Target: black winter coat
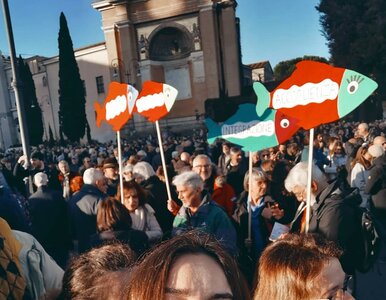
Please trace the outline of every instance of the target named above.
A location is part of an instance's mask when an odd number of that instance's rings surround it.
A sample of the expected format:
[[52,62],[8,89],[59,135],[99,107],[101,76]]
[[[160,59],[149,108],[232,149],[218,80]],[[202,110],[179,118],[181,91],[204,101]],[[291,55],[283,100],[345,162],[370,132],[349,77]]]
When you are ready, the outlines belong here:
[[323,190],[316,196],[316,203],[312,208],[312,212],[309,227],[309,232],[322,234],[327,240],[335,242],[344,252],[340,260],[342,266],[346,273],[353,274],[356,260],[361,255],[360,250],[361,225],[358,218],[358,208],[361,198],[357,189],[351,189],[347,191],[342,191],[338,188],[340,182],[334,181]]
[[98,206],[98,203],[104,199],[107,196],[96,187],[89,184],[84,184],[79,192],[75,193],[69,201],[70,208],[72,233],[74,239],[78,240],[78,249],[80,254],[86,251],[90,248],[90,236],[96,232],[96,218]]

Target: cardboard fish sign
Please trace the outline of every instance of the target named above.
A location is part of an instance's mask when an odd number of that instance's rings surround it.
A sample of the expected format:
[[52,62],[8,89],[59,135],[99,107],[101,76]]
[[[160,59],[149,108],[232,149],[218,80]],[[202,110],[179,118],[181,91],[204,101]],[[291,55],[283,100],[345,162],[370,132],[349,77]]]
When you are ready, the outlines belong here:
[[153,122],[157,121],[169,113],[174,103],[177,96],[178,92],[175,88],[169,85],[164,83],[160,83],[152,81],[145,81],[141,92],[136,102],[136,112],[145,117],[150,121]]
[[103,120],[104,120],[111,125],[114,131],[119,131],[127,122],[132,116],[135,107],[135,103],[139,93],[135,88],[130,85],[122,83],[114,82],[109,83],[109,88],[107,96],[102,107],[98,102],[94,102],[94,106],[96,113],[96,124],[98,128]]
[[253,87],[258,99],[256,107],[257,114],[261,116],[267,108],[279,110],[284,114],[292,117],[298,120],[298,125],[305,129],[309,129],[325,123],[336,121],[351,112],[369,97],[378,86],[376,82],[369,78],[361,74],[351,70],[331,66],[327,64],[313,61],[302,61],[297,63],[295,71],[274,90],[270,94],[267,90],[261,83],[256,82]]
[[276,146],[284,142],[294,135],[299,128],[297,124],[296,120],[287,117],[279,111],[268,109],[265,112],[261,117],[258,117],[256,113],[256,106],[253,104],[241,104],[236,113],[227,120],[221,125],[215,123],[212,119],[208,118],[205,120],[208,131],[208,144],[212,143],[217,138],[222,138],[239,145],[246,151],[258,151],[267,148]]

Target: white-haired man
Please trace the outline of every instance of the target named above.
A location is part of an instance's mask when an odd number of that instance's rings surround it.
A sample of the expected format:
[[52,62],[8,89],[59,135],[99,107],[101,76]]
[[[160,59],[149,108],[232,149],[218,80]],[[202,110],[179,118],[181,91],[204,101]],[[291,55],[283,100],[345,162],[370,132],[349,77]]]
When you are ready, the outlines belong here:
[[[336,243],[344,250],[341,260],[342,265],[346,273],[354,273],[356,259],[359,258],[360,230],[361,232],[360,224],[357,219],[357,212],[360,199],[358,191],[354,189],[342,190],[340,182],[336,180],[330,183],[322,172],[317,166],[313,165],[311,177],[312,177],[311,192],[311,205],[312,207],[309,228],[309,232],[318,233],[330,240]],[[297,200],[301,202],[306,202],[307,194],[306,188],[307,184],[308,166],[308,162],[300,162],[292,168],[285,180],[285,188],[296,196]]]
[[174,178],[173,183],[176,187],[178,197],[182,202],[183,205],[178,212],[174,220],[172,235],[178,235],[189,230],[198,229],[213,234],[228,251],[229,252],[234,255],[236,254],[236,231],[230,220],[222,208],[218,206],[215,202],[211,200],[209,194],[203,194],[204,183],[199,175],[196,172],[190,171],[180,174]]
[[78,241],[78,248],[79,254],[86,251],[90,248],[89,240],[90,236],[96,232],[96,219],[98,203],[106,197],[107,187],[107,180],[100,169],[90,168],[84,171],[83,178],[84,185],[69,201],[73,233],[73,237]]

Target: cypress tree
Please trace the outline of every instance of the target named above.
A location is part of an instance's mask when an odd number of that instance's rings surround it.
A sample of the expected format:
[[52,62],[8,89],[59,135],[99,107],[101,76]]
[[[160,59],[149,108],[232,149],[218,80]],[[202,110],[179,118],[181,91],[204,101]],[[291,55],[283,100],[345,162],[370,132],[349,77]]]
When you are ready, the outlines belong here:
[[50,126],[49,127],[49,145],[52,146],[53,146],[55,141],[54,138],[52,130]]
[[60,132],[66,136],[71,142],[77,142],[85,135],[86,121],[87,123],[85,108],[85,98],[83,86],[73,49],[72,41],[70,35],[65,16],[62,11],[60,18],[60,27],[58,40],[59,48],[59,118]]
[[26,122],[28,129],[28,134],[29,140],[31,145],[37,145],[43,143],[42,139],[44,132],[42,117],[42,113],[36,97],[36,90],[35,86],[30,69],[28,64],[25,64],[21,56],[19,56],[18,63],[19,74],[21,83],[23,88],[22,89],[23,101],[24,105]]

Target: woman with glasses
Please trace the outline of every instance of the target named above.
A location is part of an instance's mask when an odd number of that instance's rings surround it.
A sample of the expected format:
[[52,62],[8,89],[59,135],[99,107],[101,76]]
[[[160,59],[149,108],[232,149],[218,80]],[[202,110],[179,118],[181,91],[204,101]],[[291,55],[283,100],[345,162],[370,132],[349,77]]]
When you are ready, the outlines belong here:
[[335,300],[340,299],[349,300],[354,298],[346,291],[349,278],[344,272],[338,259],[342,252],[335,245],[335,244],[316,235],[300,235],[290,234],[274,243],[269,245],[264,251],[259,261],[257,284],[254,296],[255,300],[267,299],[274,300],[312,300],[331,299]]

